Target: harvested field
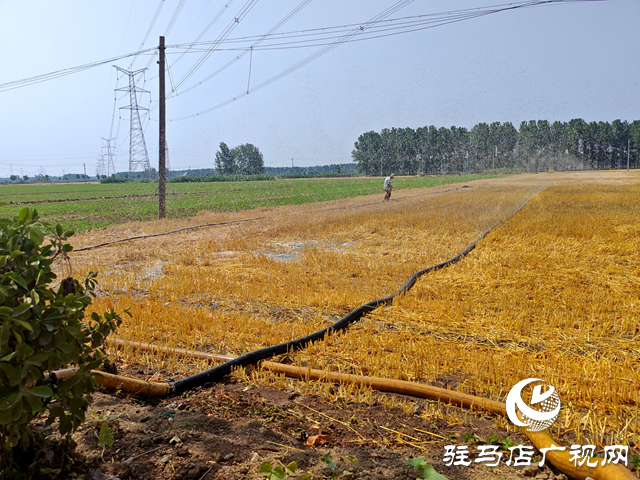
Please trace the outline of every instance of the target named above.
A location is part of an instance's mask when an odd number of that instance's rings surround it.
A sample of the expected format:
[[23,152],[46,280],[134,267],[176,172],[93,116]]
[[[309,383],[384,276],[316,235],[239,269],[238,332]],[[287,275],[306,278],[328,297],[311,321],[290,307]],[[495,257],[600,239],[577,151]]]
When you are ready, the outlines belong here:
[[[508,217],[526,201],[524,208],[491,231],[466,258],[452,266],[423,276],[408,294],[366,316],[361,322],[304,350],[286,355],[281,362],[321,369],[434,384],[501,401],[516,382],[529,377],[541,378],[557,388],[564,408],[550,433],[565,445],[594,443],[601,450],[605,444],[640,444],[638,395],[640,352],[640,175],[636,172],[592,172],[587,173],[527,175],[401,192],[391,202],[379,203],[379,196],[237,213],[201,213],[193,224],[264,216],[256,221],[187,231],[178,234],[118,244],[71,255],[76,277],[90,270],[100,271],[101,297],[94,302],[95,311],[131,305],[132,318],[122,323],[119,338],[236,356],[260,348],[297,338],[323,328],[363,303],[394,293],[416,271],[455,256],[490,226]],[[417,400],[377,394],[367,389],[287,379],[258,368],[234,373],[237,379],[322,396],[331,401],[379,403],[413,414]],[[112,348],[110,353],[122,363],[145,365],[148,370],[160,372],[154,379],[177,379],[207,368],[207,363]],[[466,424],[466,416],[429,401],[419,415],[426,424],[435,420]],[[111,228],[112,238],[182,227],[169,220]],[[93,231],[76,238],[76,248],[100,242]],[[496,427],[515,431],[506,419],[494,418]]]
[[[0,185],[0,209],[0,214],[15,215],[24,205],[36,208],[43,220],[60,223],[67,229],[72,229],[76,231],[106,227],[127,222],[146,221],[156,218],[158,209],[157,183],[134,183],[119,184],[53,184]],[[193,183],[168,183],[166,194],[167,215],[174,220],[196,215],[200,211],[226,211],[237,212],[242,210],[287,205],[293,205],[341,199],[381,192],[382,179],[369,177],[280,179],[264,181],[197,182]],[[465,181],[500,176],[496,173],[438,176],[416,176],[398,177],[394,183],[396,190],[443,185]]]

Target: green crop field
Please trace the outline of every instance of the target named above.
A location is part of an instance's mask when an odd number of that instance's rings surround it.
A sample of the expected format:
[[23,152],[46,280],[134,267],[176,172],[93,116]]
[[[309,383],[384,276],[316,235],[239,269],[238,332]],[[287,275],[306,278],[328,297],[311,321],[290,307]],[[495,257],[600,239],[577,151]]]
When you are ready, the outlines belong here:
[[[0,209],[0,215],[16,215],[23,206],[35,207],[43,220],[61,223],[64,227],[78,231],[136,220],[149,220],[157,217],[157,183],[127,183],[123,184],[61,184],[39,185],[7,185],[0,187],[0,201],[5,203]],[[202,210],[231,211],[326,201],[378,193],[384,196],[381,178],[333,178],[329,179],[287,179],[267,181],[235,182],[167,183],[167,217],[176,218],[191,216]],[[494,178],[499,175],[452,175],[437,177],[399,177],[394,180],[394,189],[419,188],[462,182],[484,178]]]

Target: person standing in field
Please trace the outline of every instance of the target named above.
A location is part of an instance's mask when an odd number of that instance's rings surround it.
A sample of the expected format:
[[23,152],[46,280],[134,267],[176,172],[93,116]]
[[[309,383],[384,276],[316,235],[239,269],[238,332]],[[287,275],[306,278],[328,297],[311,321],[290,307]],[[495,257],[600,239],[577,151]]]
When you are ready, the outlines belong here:
[[386,192],[386,196],[385,194],[384,200],[390,200],[392,188],[391,181],[394,177],[394,176],[393,172],[391,175],[387,177],[384,181],[384,189]]

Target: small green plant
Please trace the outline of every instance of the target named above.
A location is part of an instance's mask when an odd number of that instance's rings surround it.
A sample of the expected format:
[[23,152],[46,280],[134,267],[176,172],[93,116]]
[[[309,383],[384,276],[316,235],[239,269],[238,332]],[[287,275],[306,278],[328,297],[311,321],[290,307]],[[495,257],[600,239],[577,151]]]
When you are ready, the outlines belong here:
[[[266,461],[261,464],[260,470],[260,474],[264,476],[269,480],[280,480],[285,478],[289,476],[297,476],[296,469],[297,471],[297,462],[294,461],[286,466],[281,465],[273,467],[271,463]],[[308,480],[312,475],[305,473],[300,476],[304,480]]]
[[640,471],[640,456],[635,455],[631,455],[630,458],[630,462],[635,468],[635,469]]
[[479,441],[479,438],[473,433],[464,433],[462,435],[466,443],[475,443]]
[[494,435],[492,435],[487,438],[487,442],[491,444],[501,444],[503,440],[502,439],[501,437]]
[[114,443],[114,439],[113,435],[109,426],[109,421],[118,419],[120,416],[119,414],[115,415],[105,415],[102,414],[95,416],[88,422],[99,427],[98,440],[98,446],[110,446]]
[[509,438],[507,438],[502,441],[501,445],[504,450],[508,450],[509,448],[515,446],[516,444]]
[[[63,262],[61,269],[70,272],[70,264],[67,254],[73,248],[65,241],[73,235],[72,231],[64,232],[60,225],[53,226],[39,221],[36,209],[25,208],[14,218],[0,218],[0,470],[13,468],[13,456],[6,453],[15,448],[26,450],[33,442],[33,434],[28,424],[36,417],[48,412],[47,425],[59,419],[59,430],[62,435],[69,434],[83,423],[96,383],[92,370],[100,366],[104,356],[101,348],[106,338],[123,320],[114,310],[100,315],[94,312],[87,320],[84,313],[95,295],[97,273],[91,272],[81,283],[70,276],[62,280],[55,289],[51,284],[57,277],[51,268],[54,261],[59,259]],[[78,367],[74,374],[57,382],[51,372],[73,366]]]
[[[342,479],[349,480],[353,477],[353,473],[347,470],[342,470],[346,462],[341,462],[340,464],[333,459],[329,454],[325,454],[322,459],[327,465],[331,469],[331,473],[329,477],[320,476],[320,478]],[[348,456],[344,459],[354,465],[357,461],[355,457],[351,456]]]
[[448,480],[448,478],[436,472],[434,468],[429,464],[427,462],[424,456],[422,456],[407,461],[407,464],[413,467],[419,475],[416,480]]

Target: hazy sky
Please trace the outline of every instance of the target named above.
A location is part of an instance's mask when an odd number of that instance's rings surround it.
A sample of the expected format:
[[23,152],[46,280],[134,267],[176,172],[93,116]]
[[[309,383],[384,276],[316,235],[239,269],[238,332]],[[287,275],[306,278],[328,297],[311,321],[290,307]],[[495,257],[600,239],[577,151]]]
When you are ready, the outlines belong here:
[[[640,64],[638,53],[639,0],[611,0],[536,7],[504,12],[414,32],[342,45],[262,89],[251,92],[254,87],[324,47],[278,50],[255,50],[197,88],[184,92],[244,51],[214,51],[178,91],[179,95],[167,101],[167,134],[171,169],[210,168],[221,140],[231,147],[246,142],[260,147],[268,166],[303,166],[350,162],[353,145],[361,133],[386,127],[459,126],[470,128],[478,122],[509,121],[517,126],[522,120],[541,119],[566,121],[576,117],[603,121],[640,119]],[[30,0],[24,1],[0,0],[1,84],[138,51],[160,5],[160,13],[143,48],[155,47],[179,7],[183,7],[166,39],[167,46],[194,42],[220,11],[224,12],[200,41],[213,41],[232,26],[228,39],[265,34],[304,1],[300,0],[259,0],[237,24],[233,20],[251,0],[111,0],[106,2]],[[131,57],[65,77],[0,93],[0,176],[38,174],[81,173],[85,163],[88,174],[95,175],[103,137],[110,136],[115,88],[127,86],[127,77],[118,80],[113,64],[129,70]],[[397,3],[393,0],[313,0],[276,31],[287,32],[362,23]],[[148,94],[139,94],[139,104],[153,110],[142,118],[151,165],[157,167],[158,131],[158,67],[154,57],[146,74]],[[495,5],[491,0],[416,0],[391,15],[389,19]],[[129,111],[118,108],[130,104],[127,95],[117,101],[113,135],[118,134],[117,171],[128,171]],[[179,56],[182,51],[171,47],[166,51],[172,79],[167,78],[168,92],[202,57],[202,51]],[[207,109],[246,91],[251,66],[250,94],[216,110],[185,120],[175,120]],[[132,69],[144,68],[152,57],[148,54],[137,57]]]

